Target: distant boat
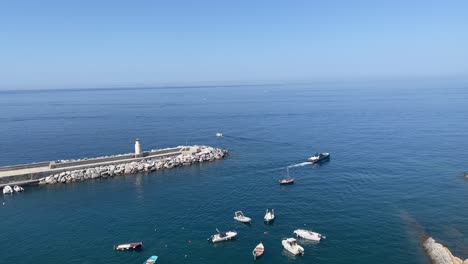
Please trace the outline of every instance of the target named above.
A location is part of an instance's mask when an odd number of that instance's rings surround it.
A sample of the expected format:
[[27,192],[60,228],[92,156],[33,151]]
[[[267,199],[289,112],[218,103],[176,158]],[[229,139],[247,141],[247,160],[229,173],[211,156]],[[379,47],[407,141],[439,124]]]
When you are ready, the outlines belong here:
[[296,240],[297,239],[293,238],[282,239],[282,244],[285,249],[291,253],[295,255],[299,255],[298,254],[304,255],[304,249],[302,246],[298,245]]
[[17,185],[16,184],[13,188],[15,192],[20,192],[24,191],[24,188],[21,187]]
[[299,237],[309,240],[315,241],[319,241],[325,238],[326,237],[321,235],[321,234],[307,230],[302,229],[293,230],[295,231],[293,232]]
[[272,222],[275,218],[274,209],[266,209],[266,213],[264,217],[264,221],[268,223]]
[[237,232],[234,231],[220,232],[217,228],[218,234],[213,235],[209,238],[208,239],[210,242],[215,243],[232,239],[233,238],[236,236],[237,236]]
[[236,211],[234,217],[234,219],[240,222],[246,223],[250,223],[251,222],[251,218],[247,217],[243,215],[242,211]]
[[287,171],[287,174],[285,179],[279,180],[279,184],[281,185],[285,185],[292,184],[294,183],[295,179],[290,177],[289,173],[289,169],[290,168],[286,167]]
[[3,194],[12,194],[13,192],[13,188],[12,190],[11,186],[8,185],[4,187],[3,190]]
[[259,243],[254,249],[252,253],[254,258],[255,259],[260,256],[263,255],[264,251],[264,247],[262,243]]
[[146,260],[143,264],[152,264],[156,263],[156,262],[158,258],[158,256],[152,256]]
[[117,250],[135,250],[140,249],[143,245],[143,243],[141,242],[136,242],[132,243],[120,244],[114,245],[114,249]]
[[322,161],[327,160],[330,158],[330,153],[317,153],[313,155],[315,156],[310,157],[307,161],[313,163],[317,163]]
[[217,134],[216,132],[216,137],[223,137],[223,134],[219,132]]

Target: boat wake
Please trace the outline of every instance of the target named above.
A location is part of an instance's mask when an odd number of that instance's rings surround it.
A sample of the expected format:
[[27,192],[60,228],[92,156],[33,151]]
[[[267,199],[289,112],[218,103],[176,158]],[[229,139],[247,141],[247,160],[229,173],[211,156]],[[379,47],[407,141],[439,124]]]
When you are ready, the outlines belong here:
[[313,164],[310,162],[304,162],[300,163],[291,165],[288,166],[288,168],[300,167],[309,165]]

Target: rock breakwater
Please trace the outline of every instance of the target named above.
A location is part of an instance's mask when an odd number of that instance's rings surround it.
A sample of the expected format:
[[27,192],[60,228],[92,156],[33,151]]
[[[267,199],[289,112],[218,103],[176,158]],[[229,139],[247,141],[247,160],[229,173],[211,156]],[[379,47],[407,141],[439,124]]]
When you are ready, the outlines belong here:
[[227,151],[220,149],[207,146],[181,146],[182,150],[180,154],[165,158],[148,156],[140,159],[129,162],[121,162],[116,164],[112,164],[82,169],[69,170],[47,176],[39,179],[39,184],[47,184],[66,183],[86,180],[91,179],[112,177],[116,176],[133,174],[141,172],[147,172],[173,168],[181,166],[188,166],[194,164],[212,161],[222,159],[227,155]]
[[455,256],[453,256],[449,249],[445,247],[441,244],[436,242],[432,237],[430,237],[425,240],[423,244],[424,248],[434,264],[468,264],[468,259],[464,260],[461,259]]

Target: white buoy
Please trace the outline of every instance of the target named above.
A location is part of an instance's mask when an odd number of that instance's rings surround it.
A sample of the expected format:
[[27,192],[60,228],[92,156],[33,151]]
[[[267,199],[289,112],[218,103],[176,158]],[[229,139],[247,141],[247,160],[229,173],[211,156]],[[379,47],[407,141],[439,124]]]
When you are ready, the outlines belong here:
[[136,139],[135,144],[135,157],[140,157],[141,155],[141,147],[140,140],[138,139]]

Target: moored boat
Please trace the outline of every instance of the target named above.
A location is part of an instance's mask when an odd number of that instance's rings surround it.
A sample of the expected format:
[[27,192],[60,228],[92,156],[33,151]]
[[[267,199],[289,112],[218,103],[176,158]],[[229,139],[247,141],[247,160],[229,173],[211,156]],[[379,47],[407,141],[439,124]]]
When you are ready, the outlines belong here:
[[216,132],[216,137],[223,137],[223,134],[219,132],[217,134]]
[[261,243],[259,243],[254,249],[252,252],[254,259],[255,259],[259,257],[262,255],[263,255],[264,251],[264,245]]
[[143,264],[152,264],[156,263],[156,262],[158,258],[158,256],[152,256],[146,260]]
[[3,190],[3,194],[12,194],[13,192],[13,188],[12,190],[11,186],[8,185],[4,187]]
[[240,222],[246,223],[250,223],[251,222],[251,218],[247,217],[243,215],[242,211],[236,211],[234,217],[234,219]]
[[313,155],[315,156],[310,157],[307,161],[312,163],[316,163],[327,160],[330,158],[330,153],[317,153]]
[[274,209],[266,209],[266,212],[264,217],[264,221],[268,223],[272,222],[275,218],[275,216]]
[[208,238],[209,241],[213,243],[215,243],[232,239],[236,236],[237,236],[237,232],[234,231],[220,232],[217,228],[218,234],[215,234]]
[[319,241],[325,238],[325,236],[323,236],[320,234],[312,231],[301,229],[297,229],[293,231],[297,236],[305,239],[315,241]]
[[285,249],[289,252],[295,255],[299,255],[298,254],[304,255],[304,248],[297,244],[297,242],[295,238],[287,238],[282,240],[282,244]]
[[135,243],[130,243],[120,244],[114,245],[114,249],[117,250],[135,250],[139,249],[143,246],[143,242],[133,242]]
[[14,191],[16,192],[20,192],[24,191],[24,188],[20,187],[22,186],[15,185],[13,188]]

